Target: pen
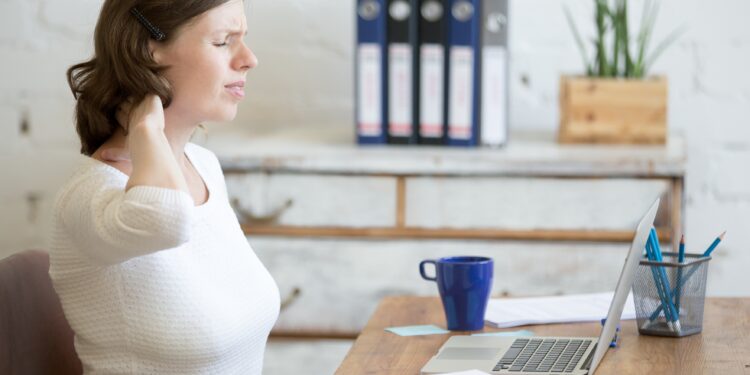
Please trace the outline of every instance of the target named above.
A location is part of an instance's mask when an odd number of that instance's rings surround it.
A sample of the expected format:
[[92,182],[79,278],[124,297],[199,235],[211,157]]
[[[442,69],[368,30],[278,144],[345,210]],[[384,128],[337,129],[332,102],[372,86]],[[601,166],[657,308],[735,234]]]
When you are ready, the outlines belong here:
[[[619,333],[621,329],[621,327],[619,323],[618,324],[615,331],[614,336],[609,346],[610,347],[612,348],[617,347],[617,342],[619,337]],[[604,326],[606,322],[607,318],[603,318],[602,320],[601,318],[601,325]]]

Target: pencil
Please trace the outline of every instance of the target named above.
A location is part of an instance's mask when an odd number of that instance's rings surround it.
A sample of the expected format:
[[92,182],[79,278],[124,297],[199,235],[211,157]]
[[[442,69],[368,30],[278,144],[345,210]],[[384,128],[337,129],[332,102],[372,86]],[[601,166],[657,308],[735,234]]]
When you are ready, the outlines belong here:
[[[679,332],[680,323],[675,307],[672,302],[669,283],[663,267],[659,266],[648,266],[651,268],[657,291],[662,303],[660,307],[653,313],[650,320],[654,321],[663,307],[664,313],[668,327],[675,332]],[[648,240],[646,249],[650,259],[657,262],[662,262],[661,254],[658,243],[658,237],[656,232],[652,227]]]
[[[677,286],[674,288],[673,293],[677,292],[677,288],[680,288],[685,285],[690,278],[696,271],[699,267],[692,267],[685,275],[683,279],[679,281]],[[715,249],[718,244],[723,238],[726,233],[725,231],[716,239],[703,255],[704,257],[709,255]],[[659,306],[650,317],[651,321],[655,320],[658,316],[662,309],[662,306]]]
[[[677,289],[675,295],[675,305],[678,316],[680,312],[681,287],[680,286],[682,279],[682,267],[680,266],[677,272]],[[684,261],[685,255],[685,243],[684,234],[683,234],[680,241],[679,246],[678,257],[678,261],[681,265]]]
[[726,231],[723,232],[723,233],[718,236],[704,253],[703,256],[709,256],[723,239],[726,233]]

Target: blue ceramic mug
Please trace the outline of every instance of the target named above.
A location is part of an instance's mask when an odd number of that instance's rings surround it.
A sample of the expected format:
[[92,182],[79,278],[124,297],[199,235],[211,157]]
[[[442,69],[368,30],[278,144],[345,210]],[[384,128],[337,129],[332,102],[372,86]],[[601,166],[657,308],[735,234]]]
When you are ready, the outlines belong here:
[[[492,285],[494,263],[492,258],[471,256],[458,256],[454,257],[446,257],[435,260],[425,260],[420,263],[420,274],[425,280],[436,281],[442,301],[447,321],[447,328],[451,330],[468,331],[481,330],[484,325],[484,317]],[[425,264],[433,264],[435,268],[435,277],[429,277],[425,271]]]

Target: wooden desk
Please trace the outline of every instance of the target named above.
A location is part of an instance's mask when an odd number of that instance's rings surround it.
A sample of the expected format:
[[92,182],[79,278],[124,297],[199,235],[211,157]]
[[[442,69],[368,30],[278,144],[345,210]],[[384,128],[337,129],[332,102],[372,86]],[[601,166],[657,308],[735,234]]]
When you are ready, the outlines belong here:
[[[596,374],[750,374],[750,298],[709,298],[705,308],[704,331],[700,334],[678,339],[638,335],[635,321],[623,321],[619,347],[608,351]],[[384,331],[386,327],[409,325],[432,324],[445,327],[445,319],[438,297],[387,297],[382,301],[335,374],[341,375],[370,374],[419,374],[420,369],[437,351],[450,335],[436,335],[403,337]],[[538,336],[598,336],[601,325],[597,323],[527,326],[522,328],[531,330]],[[484,331],[503,331],[486,327]]]

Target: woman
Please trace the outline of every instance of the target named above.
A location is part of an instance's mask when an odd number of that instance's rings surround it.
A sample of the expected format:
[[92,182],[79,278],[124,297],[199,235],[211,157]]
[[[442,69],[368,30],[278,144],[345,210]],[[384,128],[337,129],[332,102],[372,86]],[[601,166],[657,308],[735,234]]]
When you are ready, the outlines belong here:
[[188,142],[193,132],[203,121],[228,121],[235,117],[247,73],[258,61],[245,44],[246,22],[242,0],[105,0],[95,31],[95,55],[91,60],[69,68],[68,77],[76,102],[76,121],[85,161],[59,192],[55,206],[55,226],[49,272],[75,336],[75,346],[86,374],[199,373],[234,374],[260,374],[268,334],[279,314],[279,296],[276,284],[249,246],[229,204],[223,174],[214,153]]

